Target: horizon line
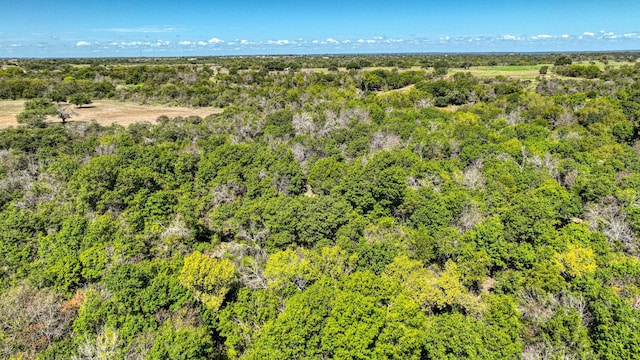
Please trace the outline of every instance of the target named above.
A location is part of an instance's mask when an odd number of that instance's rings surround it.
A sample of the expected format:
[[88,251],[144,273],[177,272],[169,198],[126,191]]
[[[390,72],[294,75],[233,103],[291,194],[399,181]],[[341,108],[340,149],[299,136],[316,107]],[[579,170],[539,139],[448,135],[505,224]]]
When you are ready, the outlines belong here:
[[446,51],[422,52],[374,52],[352,53],[291,53],[283,54],[273,53],[251,54],[204,55],[190,55],[178,56],[174,55],[166,56],[161,55],[155,56],[85,56],[53,57],[31,57],[27,56],[19,57],[0,57],[0,61],[21,60],[69,60],[92,59],[177,59],[200,58],[264,57],[301,57],[324,56],[370,56],[393,55],[494,55],[532,55],[545,54],[549,55],[560,54],[597,54],[620,53],[636,53],[640,54],[640,49],[632,50],[562,50],[540,51],[467,51],[448,52]]

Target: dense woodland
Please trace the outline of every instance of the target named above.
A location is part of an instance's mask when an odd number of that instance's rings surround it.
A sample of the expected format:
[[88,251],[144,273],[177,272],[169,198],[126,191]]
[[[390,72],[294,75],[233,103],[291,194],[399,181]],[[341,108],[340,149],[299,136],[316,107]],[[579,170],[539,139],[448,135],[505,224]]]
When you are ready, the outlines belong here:
[[[515,359],[630,359],[640,357],[640,66],[635,53],[579,54],[403,55],[143,59],[0,60],[0,99],[27,99],[18,127],[0,130],[0,358],[45,359]],[[159,118],[157,122],[108,127],[56,118],[55,107],[80,97],[163,104],[222,107],[224,112],[207,117]],[[482,78],[463,71],[472,67],[549,64],[536,79],[523,80],[506,76]]]

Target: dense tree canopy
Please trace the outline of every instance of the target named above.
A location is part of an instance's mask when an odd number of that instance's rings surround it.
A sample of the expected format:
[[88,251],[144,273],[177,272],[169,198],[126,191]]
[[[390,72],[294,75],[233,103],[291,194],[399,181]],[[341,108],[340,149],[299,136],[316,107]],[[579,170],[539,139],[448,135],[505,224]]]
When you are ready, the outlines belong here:
[[[639,134],[640,65],[634,64],[636,54],[618,53],[605,55],[624,64],[600,66],[603,54],[539,55],[403,55],[180,59],[31,60],[0,69],[0,99],[27,99],[19,127],[0,130],[0,358],[299,359],[335,358],[444,359],[582,358],[625,359],[640,357],[640,147]],[[126,101],[224,107],[224,112],[206,117],[159,118],[157,123],[102,127],[95,123],[56,123],[44,121],[57,113],[53,102],[73,101],[78,94]],[[531,79],[474,76],[470,71],[479,66],[522,66],[549,65],[549,72]]]

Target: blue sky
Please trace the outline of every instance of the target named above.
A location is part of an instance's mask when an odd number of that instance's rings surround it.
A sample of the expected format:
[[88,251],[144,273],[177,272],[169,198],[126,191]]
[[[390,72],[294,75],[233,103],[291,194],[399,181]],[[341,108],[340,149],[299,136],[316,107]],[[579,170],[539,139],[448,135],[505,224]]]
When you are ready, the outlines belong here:
[[478,1],[456,0],[432,1],[296,1],[284,0],[262,1],[190,1],[160,0],[147,2],[115,0],[92,1],[48,0],[0,0],[0,57],[196,56],[201,55],[367,53],[402,52],[499,52],[640,50],[640,1],[546,1]]

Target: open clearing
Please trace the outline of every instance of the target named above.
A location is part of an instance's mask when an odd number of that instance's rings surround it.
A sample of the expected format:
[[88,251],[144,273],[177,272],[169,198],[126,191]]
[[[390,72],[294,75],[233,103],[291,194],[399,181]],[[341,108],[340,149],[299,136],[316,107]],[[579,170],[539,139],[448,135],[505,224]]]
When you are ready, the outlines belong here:
[[9,126],[14,126],[17,124],[15,119],[16,115],[22,111],[24,102],[23,100],[2,100],[0,103],[0,128],[5,128]]
[[[526,80],[532,80],[539,76],[539,71],[541,67],[546,65],[551,69],[554,64],[539,64],[541,65],[509,66],[481,66],[471,67],[468,69],[449,69],[449,74],[452,75],[459,72],[471,73],[473,75],[480,78],[492,78],[498,76],[502,76],[510,78]],[[553,77],[556,75],[549,70],[547,77]]]
[[[164,115],[170,118],[178,117],[199,116],[203,118],[211,114],[221,113],[223,109],[210,107],[204,108],[194,108],[141,105],[130,103],[104,100],[100,100],[81,108],[76,108],[71,104],[71,109],[77,113],[68,120],[71,122],[87,122],[94,120],[101,125],[107,126],[113,124],[117,124],[125,126],[138,122],[149,122],[154,123],[158,117]],[[16,115],[22,111],[23,107],[24,101],[20,100],[5,100],[0,102],[0,128],[5,128],[18,125],[15,119]],[[50,121],[59,123],[59,119],[51,117]]]

